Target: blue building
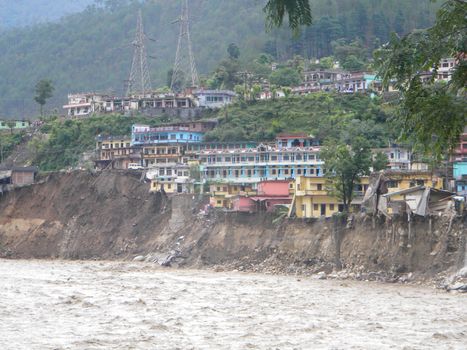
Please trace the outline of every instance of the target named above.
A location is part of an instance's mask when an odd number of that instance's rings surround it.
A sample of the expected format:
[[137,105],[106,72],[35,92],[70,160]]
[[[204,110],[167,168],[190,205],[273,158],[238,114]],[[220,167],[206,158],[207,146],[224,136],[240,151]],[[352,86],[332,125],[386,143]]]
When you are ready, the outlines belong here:
[[198,123],[188,123],[185,125],[181,124],[167,125],[152,128],[146,125],[132,125],[132,137],[131,142],[132,146],[163,144],[186,143],[198,143],[203,141],[205,132],[202,128],[198,127]]

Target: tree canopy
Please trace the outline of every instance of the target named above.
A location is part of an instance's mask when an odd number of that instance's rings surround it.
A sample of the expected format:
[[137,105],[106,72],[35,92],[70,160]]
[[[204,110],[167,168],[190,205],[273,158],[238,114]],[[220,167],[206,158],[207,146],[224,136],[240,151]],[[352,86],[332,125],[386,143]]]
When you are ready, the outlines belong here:
[[[386,85],[393,83],[401,93],[399,121],[403,129],[403,137],[414,141],[416,146],[421,150],[436,157],[440,158],[458,144],[460,134],[467,123],[466,118],[466,103],[467,63],[466,59],[467,45],[467,27],[465,19],[467,15],[467,2],[463,0],[446,0],[437,14],[435,24],[430,29],[415,31],[401,38],[397,34],[393,34],[390,41],[380,49],[375,52],[375,64]],[[437,74],[441,60],[448,57],[456,58],[458,64],[452,75],[452,79],[446,83],[436,83],[434,78]],[[424,75],[431,75],[430,79],[422,79]]]

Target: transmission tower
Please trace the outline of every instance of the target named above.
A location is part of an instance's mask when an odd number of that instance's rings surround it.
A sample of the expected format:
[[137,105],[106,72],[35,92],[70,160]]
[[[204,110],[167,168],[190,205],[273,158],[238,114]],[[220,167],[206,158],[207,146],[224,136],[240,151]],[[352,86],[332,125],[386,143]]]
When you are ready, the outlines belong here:
[[139,10],[137,22],[137,26],[135,40],[133,41],[134,51],[130,75],[128,81],[127,96],[134,94],[138,94],[145,95],[146,93],[151,91],[151,83],[147,60],[147,55],[145,43],[146,36],[145,36],[142,19],[142,12]]
[[181,90],[185,82],[191,83],[191,87],[197,87],[199,83],[199,80],[192,47],[190,32],[190,22],[188,0],[182,0],[182,4],[181,15],[178,20],[173,23],[179,22],[180,29],[175,61],[173,69],[171,84],[171,90]]

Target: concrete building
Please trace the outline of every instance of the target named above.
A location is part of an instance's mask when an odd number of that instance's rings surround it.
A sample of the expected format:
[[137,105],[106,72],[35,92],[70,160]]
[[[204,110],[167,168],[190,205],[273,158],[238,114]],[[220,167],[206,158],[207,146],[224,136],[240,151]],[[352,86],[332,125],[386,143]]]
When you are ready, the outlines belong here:
[[[344,210],[344,206],[338,198],[329,194],[328,189],[330,185],[327,179],[323,177],[309,176],[298,176],[294,182],[294,195],[292,205],[289,212],[289,216],[294,214],[299,218],[309,218],[330,217],[335,214]],[[369,181],[369,177],[364,177],[355,185],[354,192],[354,197],[351,206],[356,210],[360,208],[362,198],[368,187]]]
[[212,130],[215,126],[217,122],[192,122],[169,124],[155,127],[151,127],[147,125],[132,125],[132,145],[168,144],[177,143],[183,143],[185,144],[202,142],[206,131]]
[[142,157],[142,149],[139,147],[131,146],[131,138],[127,136],[98,136],[96,139],[96,153],[97,158],[95,161],[96,169],[103,169],[107,168],[118,169],[129,169],[131,164],[141,165]]
[[301,175],[309,175],[322,176],[323,172],[322,168],[323,162],[319,157],[320,147],[287,147],[275,145],[265,145],[261,144],[256,147],[244,149],[216,150],[204,150],[199,152],[199,159],[203,166],[203,176],[207,181],[231,183],[244,183],[255,184],[265,180],[284,180],[291,179]]
[[166,164],[155,164],[150,167],[147,172],[146,177],[151,179],[151,184],[150,191],[155,192],[162,191],[168,194],[194,193],[194,181],[190,176],[190,167],[188,164],[174,163],[168,163]]
[[396,145],[391,145],[390,147],[373,149],[372,150],[373,155],[378,153],[382,153],[386,155],[388,159],[388,169],[395,170],[411,170],[412,153],[410,150],[400,147]]
[[253,196],[257,194],[256,190],[254,190],[252,184],[244,184],[222,183],[212,183],[209,188],[211,196],[210,197],[210,203],[212,207],[217,208],[222,208],[226,209],[233,210],[233,200],[239,196],[246,197]]
[[193,92],[193,94],[197,101],[197,106],[205,108],[210,108],[214,109],[217,108],[221,108],[227,105],[232,103],[234,98],[236,95],[233,91],[227,90],[198,90]]

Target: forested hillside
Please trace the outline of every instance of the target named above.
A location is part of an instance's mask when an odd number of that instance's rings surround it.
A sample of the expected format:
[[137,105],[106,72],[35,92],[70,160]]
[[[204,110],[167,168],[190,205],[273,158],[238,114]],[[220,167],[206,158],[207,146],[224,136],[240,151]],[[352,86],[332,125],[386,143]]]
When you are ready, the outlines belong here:
[[81,11],[94,2],[94,0],[0,0],[0,29],[5,28],[17,27],[31,25],[56,20],[65,15]]
[[[179,1],[167,0],[146,0],[142,5],[137,1],[118,0],[114,1],[102,1],[81,13],[71,15],[58,22],[0,32],[0,44],[3,49],[0,55],[0,109],[5,117],[20,117],[33,114],[37,109],[32,99],[34,86],[39,79],[51,79],[56,87],[55,96],[48,105],[50,109],[65,103],[67,92],[92,91],[112,91],[118,94],[123,92],[124,80],[128,78],[132,53],[132,45],[138,8],[142,7],[146,31],[149,38],[148,48],[153,86],[167,85],[167,73],[174,59],[178,29],[177,24],[171,23],[177,18],[180,8]],[[368,56],[375,45],[387,39],[390,32],[394,30],[403,33],[418,27],[425,27],[432,21],[435,5],[428,0],[413,1],[399,0],[312,0],[315,25],[303,31],[301,35],[295,39],[287,28],[265,33],[263,7],[265,0],[191,0],[193,17],[192,30],[193,46],[200,74],[211,73],[226,55],[226,49],[230,43],[236,43],[240,49],[240,62],[250,62],[262,52],[270,54],[275,60],[283,61],[298,55],[310,58],[330,55],[336,51],[343,52],[356,51],[357,56]]]

